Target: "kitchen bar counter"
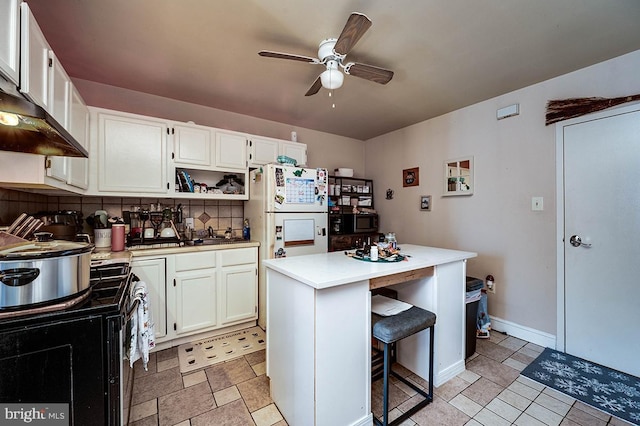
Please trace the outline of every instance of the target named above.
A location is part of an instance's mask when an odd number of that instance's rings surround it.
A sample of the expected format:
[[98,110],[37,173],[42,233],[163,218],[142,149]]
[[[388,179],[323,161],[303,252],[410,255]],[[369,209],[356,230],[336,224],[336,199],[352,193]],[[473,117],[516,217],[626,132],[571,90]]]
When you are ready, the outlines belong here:
[[[477,253],[412,245],[401,245],[403,254],[409,255],[408,260],[394,263],[368,262],[346,257],[343,251],[262,261],[267,268],[267,374],[270,378],[271,396],[289,425],[371,425],[371,313],[370,289],[393,285],[399,299],[436,313],[434,373],[434,386],[439,386],[464,370],[465,304],[466,259],[475,257]],[[398,362],[423,378],[428,377],[428,333],[419,333],[398,343]]]

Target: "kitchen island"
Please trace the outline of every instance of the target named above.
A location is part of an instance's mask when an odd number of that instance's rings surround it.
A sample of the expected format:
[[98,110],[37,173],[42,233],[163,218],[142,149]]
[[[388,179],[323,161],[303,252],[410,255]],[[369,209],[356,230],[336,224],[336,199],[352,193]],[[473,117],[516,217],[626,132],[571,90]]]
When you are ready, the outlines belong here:
[[[412,245],[402,245],[402,253],[408,255],[407,260],[394,263],[361,261],[337,252],[264,260],[267,271],[267,374],[270,378],[271,396],[288,423],[292,425],[370,425],[372,420],[371,407],[371,289],[390,285],[397,291],[399,299],[436,313],[434,373],[434,386],[439,386],[465,369],[464,361],[466,260],[475,257],[477,253]],[[429,333],[419,333],[398,343],[398,362],[423,378],[428,377]]]

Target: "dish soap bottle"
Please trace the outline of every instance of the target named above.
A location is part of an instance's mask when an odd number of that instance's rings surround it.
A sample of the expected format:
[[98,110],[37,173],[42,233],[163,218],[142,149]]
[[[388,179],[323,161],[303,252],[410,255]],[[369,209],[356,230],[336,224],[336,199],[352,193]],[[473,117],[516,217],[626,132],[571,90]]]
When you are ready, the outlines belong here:
[[244,220],[243,233],[243,239],[246,240],[250,240],[250,231],[249,220],[247,219]]

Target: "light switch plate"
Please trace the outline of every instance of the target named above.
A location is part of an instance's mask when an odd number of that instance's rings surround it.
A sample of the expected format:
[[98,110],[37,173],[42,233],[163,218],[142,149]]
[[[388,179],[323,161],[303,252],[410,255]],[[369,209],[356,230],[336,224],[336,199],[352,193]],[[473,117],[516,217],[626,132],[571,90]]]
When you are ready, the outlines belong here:
[[543,203],[543,197],[532,197],[531,202],[531,210],[534,211],[543,211],[544,208]]

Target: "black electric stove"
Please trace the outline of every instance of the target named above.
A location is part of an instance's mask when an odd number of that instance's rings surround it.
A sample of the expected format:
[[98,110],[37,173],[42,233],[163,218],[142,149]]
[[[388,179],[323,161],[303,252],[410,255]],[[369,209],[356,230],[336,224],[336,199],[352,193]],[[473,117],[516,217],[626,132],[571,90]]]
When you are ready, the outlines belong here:
[[19,311],[0,311],[0,404],[19,404],[26,411],[30,409],[39,410],[48,404],[55,403],[68,404],[68,416],[70,425],[123,425],[123,391],[126,372],[123,364],[124,344],[127,327],[126,321],[131,283],[135,277],[129,274],[127,265],[126,273],[115,276],[104,276],[101,272],[99,279],[95,279],[95,272],[92,266],[92,282],[89,290],[81,294],[41,306],[29,306]]

